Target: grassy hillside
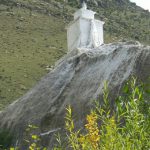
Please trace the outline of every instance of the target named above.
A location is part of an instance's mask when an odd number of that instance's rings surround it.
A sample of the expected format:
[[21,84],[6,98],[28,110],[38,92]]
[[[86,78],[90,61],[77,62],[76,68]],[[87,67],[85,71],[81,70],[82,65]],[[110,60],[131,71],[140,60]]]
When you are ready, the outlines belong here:
[[[66,51],[66,35],[64,27],[65,25],[64,21],[60,18],[55,17],[50,15],[46,15],[40,12],[36,9],[31,11],[30,9],[22,7],[16,6],[11,7],[11,3],[6,5],[0,5],[0,108],[4,108],[3,107],[22,95],[38,81],[42,76],[48,72],[47,68],[54,64],[54,62],[64,55]],[[34,6],[32,5],[26,5],[29,6]]]
[[[1,0],[0,3],[0,109],[4,108],[7,105],[22,95],[32,87],[49,69],[56,61],[65,54],[67,50],[66,45],[66,34],[65,27],[68,22],[72,20],[72,14],[79,6],[79,2],[75,0],[71,0],[65,3],[64,0],[25,0]],[[150,13],[138,7],[133,3],[131,3],[127,0],[110,0],[109,2],[104,0],[91,0],[88,4],[89,7],[97,12],[97,18],[100,18],[105,21],[105,39],[106,43],[114,41],[125,38],[138,40],[147,45],[150,41]]]

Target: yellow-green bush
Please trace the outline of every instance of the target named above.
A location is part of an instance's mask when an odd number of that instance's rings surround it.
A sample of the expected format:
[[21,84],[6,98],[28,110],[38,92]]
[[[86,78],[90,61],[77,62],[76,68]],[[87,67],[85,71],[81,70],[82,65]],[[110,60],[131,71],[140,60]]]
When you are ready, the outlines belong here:
[[[106,84],[105,85],[103,95],[103,105],[99,105],[96,101],[96,107],[86,118],[87,122],[84,127],[86,134],[80,134],[81,130],[76,131],[74,126],[74,122],[72,116],[72,110],[70,106],[65,110],[67,110],[66,117],[66,129],[68,133],[67,135],[68,143],[68,148],[71,148],[73,150],[150,150],[150,110],[149,103],[147,103],[147,109],[146,113],[141,109],[143,104],[147,102],[144,98],[144,93],[141,86],[136,86],[136,79],[133,78],[131,82],[124,86],[124,95],[116,99],[115,106],[114,110],[111,109],[108,97],[108,92]],[[62,144],[60,150],[66,149]],[[100,122],[100,125],[97,123]],[[56,150],[56,148],[53,149]]]

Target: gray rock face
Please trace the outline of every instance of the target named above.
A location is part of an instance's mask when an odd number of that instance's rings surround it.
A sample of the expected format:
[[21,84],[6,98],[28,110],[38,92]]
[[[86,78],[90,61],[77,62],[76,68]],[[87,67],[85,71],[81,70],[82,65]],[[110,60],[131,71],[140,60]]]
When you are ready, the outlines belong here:
[[13,103],[2,112],[0,114],[0,127],[9,129],[16,132],[16,136],[20,144],[22,142],[24,130],[28,124],[36,124],[39,128],[39,132],[42,133],[42,136],[49,134],[49,142],[45,144],[49,144],[54,140],[53,133],[57,130],[61,131],[63,127],[64,123],[65,109],[68,104],[72,104],[71,105],[75,114],[76,124],[78,128],[83,122],[85,114],[90,111],[88,110],[92,105],[92,100],[98,98],[102,93],[103,83],[106,79],[108,81],[108,85],[110,90],[113,95],[117,95],[124,82],[133,74],[134,74],[140,79],[144,81],[150,76],[150,46],[143,46],[137,42],[119,42],[115,43],[103,45],[96,49],[87,49],[85,48],[79,49],[71,53],[69,53],[60,60],[57,63],[54,69],[44,77],[41,80],[37,85],[21,98]]

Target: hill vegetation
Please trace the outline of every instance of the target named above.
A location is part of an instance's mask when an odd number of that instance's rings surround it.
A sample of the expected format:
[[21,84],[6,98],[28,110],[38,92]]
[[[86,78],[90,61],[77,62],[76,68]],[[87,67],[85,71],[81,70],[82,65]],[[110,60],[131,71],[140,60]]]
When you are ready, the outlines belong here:
[[[30,88],[45,74],[51,69],[55,62],[65,54],[67,50],[66,41],[66,35],[65,26],[73,19],[72,16],[73,12],[80,6],[79,1],[75,0],[69,0],[67,1],[61,0],[2,0],[0,2],[0,109],[4,108],[5,106],[9,104],[17,98],[24,94]],[[148,11],[141,8],[132,3],[127,0],[92,0],[88,2],[88,7],[93,10],[97,12],[96,17],[101,19],[105,21],[105,39],[106,43],[116,41],[122,39],[129,39],[138,40],[145,44],[149,44],[150,39],[149,34],[150,36],[149,24],[150,26],[150,14]]]

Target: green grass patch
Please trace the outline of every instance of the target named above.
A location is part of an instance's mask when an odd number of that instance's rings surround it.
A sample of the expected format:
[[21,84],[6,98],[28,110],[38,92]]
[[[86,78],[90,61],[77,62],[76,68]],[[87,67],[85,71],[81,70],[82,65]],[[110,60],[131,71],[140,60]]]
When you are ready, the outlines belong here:
[[66,42],[65,23],[61,20],[54,17],[42,14],[36,12],[32,12],[32,16],[29,10],[21,8],[20,9],[14,8],[9,12],[4,11],[0,13],[0,46],[0,102],[0,109],[4,108],[7,105],[17,98],[21,96],[33,86],[42,76],[48,72],[46,68],[51,66],[61,57],[66,53]]

